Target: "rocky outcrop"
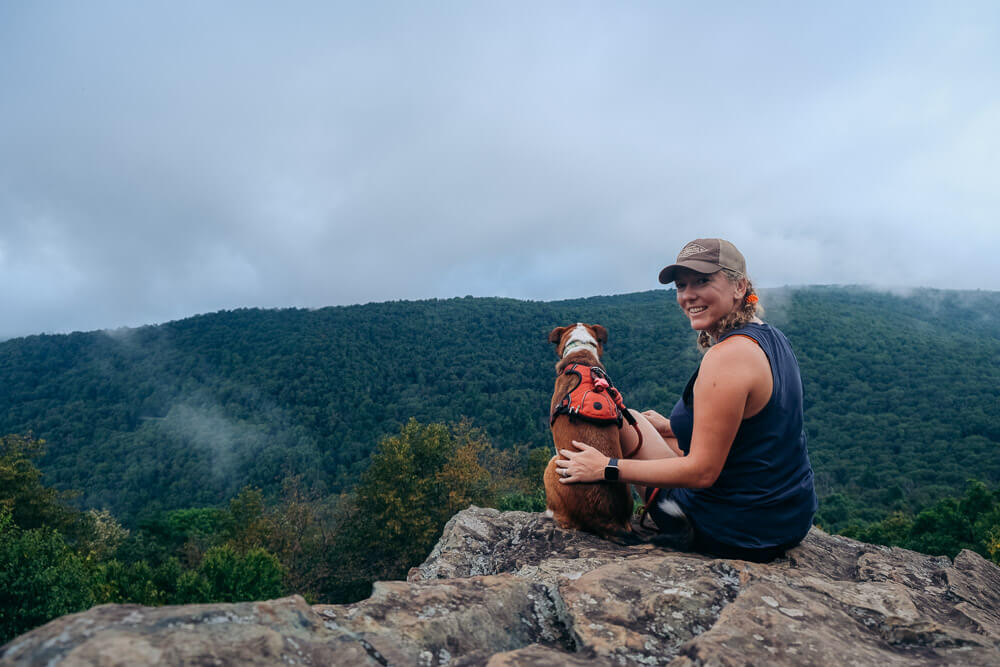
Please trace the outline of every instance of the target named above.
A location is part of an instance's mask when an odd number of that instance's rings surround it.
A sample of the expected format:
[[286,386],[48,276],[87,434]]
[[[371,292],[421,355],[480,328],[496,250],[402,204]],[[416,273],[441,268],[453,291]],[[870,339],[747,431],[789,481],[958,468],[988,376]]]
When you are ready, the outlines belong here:
[[896,548],[878,547],[813,530],[802,544],[774,563],[759,564],[674,552],[654,544],[655,536],[638,530],[638,543],[623,545],[560,529],[542,515],[471,508],[452,518],[431,555],[402,582],[378,582],[369,599],[350,605],[308,605],[298,596],[267,602],[153,608],[110,604],[56,620],[0,647],[0,665],[270,664],[337,665],[564,665],[927,664],[1000,665],[1000,570],[976,554],[964,550],[953,561]]

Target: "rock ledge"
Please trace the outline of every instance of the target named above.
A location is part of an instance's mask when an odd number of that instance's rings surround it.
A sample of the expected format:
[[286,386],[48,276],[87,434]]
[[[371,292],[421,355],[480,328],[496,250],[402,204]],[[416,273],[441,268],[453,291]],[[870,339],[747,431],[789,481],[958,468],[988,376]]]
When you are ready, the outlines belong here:
[[[542,515],[471,507],[452,518],[427,561],[410,571],[407,582],[378,582],[369,599],[350,605],[309,605],[299,596],[264,602],[151,608],[132,605],[106,605],[55,620],[0,647],[0,665],[137,665],[141,664],[292,665],[644,665],[846,664],[867,665],[925,664],[1000,665],[1000,569],[973,552],[963,551],[953,561],[896,548],[875,546],[813,530],[787,557],[766,565],[674,552],[647,542],[626,546],[558,528]],[[655,538],[640,529],[639,538]]]

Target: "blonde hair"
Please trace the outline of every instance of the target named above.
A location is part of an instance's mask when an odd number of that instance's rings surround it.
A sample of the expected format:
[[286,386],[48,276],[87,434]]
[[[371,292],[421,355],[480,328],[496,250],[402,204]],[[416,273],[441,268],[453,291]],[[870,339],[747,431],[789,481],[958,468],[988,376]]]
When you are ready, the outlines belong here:
[[703,352],[714,344],[713,335],[717,338],[721,335],[744,326],[755,318],[763,315],[764,309],[758,299],[751,299],[750,296],[757,296],[750,277],[733,270],[724,268],[720,270],[730,282],[735,285],[742,277],[747,283],[747,289],[741,304],[728,314],[721,318],[711,334],[707,331],[700,331],[698,338],[698,346]]

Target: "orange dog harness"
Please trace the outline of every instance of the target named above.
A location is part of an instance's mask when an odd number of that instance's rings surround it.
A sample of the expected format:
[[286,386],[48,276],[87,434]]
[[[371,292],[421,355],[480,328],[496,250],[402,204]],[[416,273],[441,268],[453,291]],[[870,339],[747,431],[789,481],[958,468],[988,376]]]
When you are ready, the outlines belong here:
[[638,437],[637,448],[625,458],[633,457],[642,446],[643,438],[635,419],[626,407],[621,393],[611,382],[605,371],[601,367],[572,363],[564,369],[563,373],[577,376],[578,382],[561,400],[550,415],[550,427],[562,413],[568,415],[572,419],[578,418],[597,424],[616,424],[620,429],[624,419],[634,428]]
[[615,423],[621,428],[623,416],[624,404],[620,393],[611,383],[606,373],[598,366],[591,367],[574,363],[564,369],[563,374],[577,376],[577,383],[562,399],[550,416],[550,426],[562,414],[600,424]]

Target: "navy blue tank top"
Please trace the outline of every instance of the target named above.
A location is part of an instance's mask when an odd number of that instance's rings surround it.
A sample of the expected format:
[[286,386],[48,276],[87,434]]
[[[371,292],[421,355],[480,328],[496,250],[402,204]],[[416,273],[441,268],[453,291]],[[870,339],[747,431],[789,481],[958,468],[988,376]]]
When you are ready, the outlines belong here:
[[[688,516],[697,531],[725,544],[752,549],[775,547],[797,543],[810,529],[817,504],[803,423],[803,389],[797,360],[786,337],[778,330],[766,324],[752,323],[721,336],[720,341],[734,335],[748,336],[758,343],[769,359],[773,380],[772,396],[760,413],[742,421],[721,473],[712,487],[705,489],[675,489],[671,495]],[[693,388],[698,374],[696,370],[670,415],[671,425],[682,451],[687,454],[690,448],[693,426]]]

